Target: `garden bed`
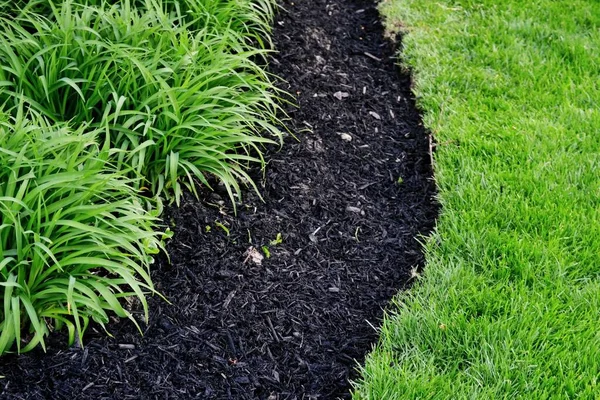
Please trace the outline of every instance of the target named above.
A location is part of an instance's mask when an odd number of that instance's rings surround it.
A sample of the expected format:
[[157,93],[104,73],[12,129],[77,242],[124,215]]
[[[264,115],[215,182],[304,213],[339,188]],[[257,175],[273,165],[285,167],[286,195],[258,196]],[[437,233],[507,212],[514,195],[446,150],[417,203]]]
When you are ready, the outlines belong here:
[[166,303],[157,296],[149,299],[150,321],[142,338],[130,320],[116,321],[108,326],[114,338],[107,338],[101,329],[89,328],[84,348],[66,348],[64,336],[54,335],[48,341],[48,353],[39,350],[20,356],[6,356],[0,360],[1,398],[86,398],[103,399],[152,398],[254,399],[348,398],[354,370],[377,339],[376,329],[388,300],[413,280],[424,260],[416,237],[431,231],[437,211],[430,161],[430,142],[411,98],[409,76],[400,75],[394,63],[394,47],[383,39],[383,31],[374,2],[354,0],[285,0],[276,19],[273,37],[277,51],[270,63],[270,71],[287,81],[279,86],[297,96],[298,107],[288,107],[290,134],[281,150],[270,152],[265,177],[258,175],[264,202],[251,192],[247,192],[234,217],[226,192],[203,193],[201,202],[187,197],[179,208],[168,208],[163,219],[176,234],[168,244],[170,263],[163,256],[154,265],[153,282],[172,304]]

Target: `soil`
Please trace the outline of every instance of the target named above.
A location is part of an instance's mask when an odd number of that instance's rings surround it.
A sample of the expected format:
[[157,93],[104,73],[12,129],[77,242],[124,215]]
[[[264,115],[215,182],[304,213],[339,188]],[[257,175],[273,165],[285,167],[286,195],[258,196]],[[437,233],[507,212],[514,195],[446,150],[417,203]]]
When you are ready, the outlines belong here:
[[411,97],[409,76],[401,74],[394,64],[394,46],[383,38],[383,29],[373,0],[284,0],[275,24],[274,39],[278,52],[271,61],[271,71],[285,79],[282,88],[297,96],[298,108],[289,106],[291,132],[281,150],[271,153],[264,178],[259,175],[263,200],[248,192],[235,218],[224,193],[207,193],[202,202],[189,198],[180,207],[167,210],[164,218],[176,234],[168,245],[171,261],[158,259],[152,276],[159,290],[171,301],[170,305],[156,296],[150,299],[151,315],[142,337],[130,321],[115,321],[109,325],[112,339],[95,326],[89,329],[84,348],[66,348],[64,336],[51,337],[47,354],[37,350],[21,356],[5,356],[0,361],[0,397],[7,399],[345,399],[350,398],[350,380],[357,377],[356,369],[377,340],[376,327],[390,298],[410,283],[423,264],[422,250],[417,238],[432,231],[437,211],[430,156],[431,144]]

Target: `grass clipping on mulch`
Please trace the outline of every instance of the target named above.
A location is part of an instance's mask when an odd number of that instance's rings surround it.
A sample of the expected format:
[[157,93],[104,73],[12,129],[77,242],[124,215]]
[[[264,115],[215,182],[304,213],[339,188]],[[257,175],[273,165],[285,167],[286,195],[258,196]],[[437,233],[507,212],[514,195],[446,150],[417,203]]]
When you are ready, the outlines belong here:
[[243,186],[255,186],[246,171],[250,164],[264,165],[262,154],[265,144],[281,142],[279,92],[261,63],[268,51],[273,4],[270,0],[152,1],[66,1],[0,2],[0,113],[2,121],[0,128],[0,291],[4,303],[0,310],[0,355],[16,347],[17,352],[33,349],[52,330],[67,326],[70,342],[80,341],[90,319],[102,325],[108,322],[110,312],[134,320],[122,299],[133,295],[139,299],[148,317],[145,295],[155,292],[148,274],[152,258],[162,247],[163,234],[156,220],[160,212],[161,197],[179,203],[185,187],[195,194],[197,182],[208,186],[214,176],[223,184],[234,206]]

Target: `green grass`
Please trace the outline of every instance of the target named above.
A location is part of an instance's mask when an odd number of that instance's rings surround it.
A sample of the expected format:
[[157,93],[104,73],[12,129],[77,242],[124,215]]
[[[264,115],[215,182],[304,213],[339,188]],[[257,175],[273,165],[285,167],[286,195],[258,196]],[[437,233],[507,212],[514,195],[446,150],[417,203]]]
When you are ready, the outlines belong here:
[[355,389],[354,399],[597,399],[600,392],[600,172],[600,76],[600,3],[593,1],[442,1],[390,0],[380,6],[390,31],[405,31],[403,61],[413,69],[418,103],[424,112],[424,122],[436,138],[435,171],[442,211],[435,234],[427,240],[425,274],[408,293],[399,293],[381,329],[381,341],[367,360]]

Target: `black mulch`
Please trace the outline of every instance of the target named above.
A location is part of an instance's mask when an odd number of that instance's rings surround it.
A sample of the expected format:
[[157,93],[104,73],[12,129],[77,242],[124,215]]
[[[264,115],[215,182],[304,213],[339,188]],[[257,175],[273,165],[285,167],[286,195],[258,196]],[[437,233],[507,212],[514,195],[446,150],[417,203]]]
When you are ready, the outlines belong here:
[[[411,270],[422,267],[423,258],[417,236],[431,232],[437,212],[429,153],[430,145],[409,91],[410,79],[394,67],[393,47],[383,39],[380,21],[373,0],[283,0],[274,35],[278,53],[272,61],[272,71],[290,82],[281,86],[298,96],[299,109],[290,109],[291,127],[300,141],[288,138],[281,152],[273,152],[261,190],[265,203],[249,192],[235,219],[224,195],[210,194],[206,202],[186,201],[181,208],[167,211],[166,220],[176,233],[169,246],[172,264],[159,260],[152,277],[172,304],[151,298],[151,319],[142,338],[129,321],[111,323],[112,338],[108,338],[92,327],[83,350],[66,348],[63,336],[53,338],[48,354],[37,351],[19,357],[9,356],[0,359],[0,396],[9,399],[285,399],[349,399],[349,379],[357,377],[355,369],[377,339],[376,327],[390,298],[411,281]],[[262,253],[265,244],[270,254],[258,266],[248,248],[252,246]],[[280,235],[283,242],[270,245]]]

